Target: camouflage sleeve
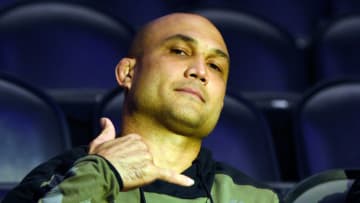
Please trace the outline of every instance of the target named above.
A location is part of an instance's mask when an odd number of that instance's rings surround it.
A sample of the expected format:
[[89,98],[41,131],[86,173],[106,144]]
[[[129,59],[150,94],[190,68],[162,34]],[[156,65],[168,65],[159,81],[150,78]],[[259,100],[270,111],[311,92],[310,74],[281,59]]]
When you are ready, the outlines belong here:
[[74,165],[66,174],[64,180],[54,187],[38,201],[42,203],[57,203],[96,202],[114,202],[115,199],[121,188],[122,184],[120,177],[108,161],[98,155],[88,155],[76,161]]

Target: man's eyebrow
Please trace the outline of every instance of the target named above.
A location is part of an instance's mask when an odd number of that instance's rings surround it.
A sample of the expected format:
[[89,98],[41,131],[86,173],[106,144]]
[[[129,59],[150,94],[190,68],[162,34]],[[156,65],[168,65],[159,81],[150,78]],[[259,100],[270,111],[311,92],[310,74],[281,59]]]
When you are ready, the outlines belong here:
[[[195,44],[197,44],[197,41],[193,38],[189,36],[181,34],[175,34],[165,39],[164,42],[175,40],[179,40]],[[229,62],[230,61],[230,57],[223,51],[219,49],[216,48],[211,50],[214,54],[218,56],[223,57]]]
[[177,35],[173,35],[169,37],[164,40],[165,42],[173,40],[181,40],[187,42],[193,43],[197,43],[197,41],[193,38],[189,36],[181,34],[175,34]]
[[219,49],[215,49],[211,50],[215,53],[215,55],[225,58],[229,63],[230,61],[230,57],[227,55],[229,54],[227,54],[223,51]]

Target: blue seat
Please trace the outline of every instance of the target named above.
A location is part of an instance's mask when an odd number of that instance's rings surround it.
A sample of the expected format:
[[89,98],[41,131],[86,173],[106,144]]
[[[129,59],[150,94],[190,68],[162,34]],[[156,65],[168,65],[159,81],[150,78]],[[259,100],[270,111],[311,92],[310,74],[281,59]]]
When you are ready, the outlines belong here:
[[119,133],[120,131],[120,124],[122,121],[121,117],[122,111],[122,107],[124,99],[124,92],[122,88],[118,87],[104,94],[104,95],[99,101],[95,111],[94,118],[93,123],[94,121],[93,127],[94,125],[94,138],[96,137],[101,130],[101,127],[99,122],[101,117],[108,117],[113,123],[117,132]]
[[360,118],[360,80],[345,80],[343,81],[335,81],[323,84],[313,89],[304,96],[298,106],[295,118],[295,143],[298,160],[298,170],[301,179],[325,170],[337,168],[360,168],[359,156],[360,152],[358,145],[360,138],[359,136],[360,128],[359,122]]
[[91,134],[92,112],[97,97],[107,90],[117,86],[114,71],[116,65],[120,59],[126,55],[134,33],[132,27],[121,21],[97,10],[80,4],[60,1],[26,1],[7,8],[0,13],[0,71],[17,77],[49,93],[61,106],[65,112],[70,125],[74,145],[86,144],[90,141],[86,136]]
[[331,8],[331,15],[334,19],[335,18],[348,15],[358,15],[360,12],[360,2],[355,0],[343,0],[341,1],[328,1],[332,4],[330,4]]
[[[9,76],[4,75],[0,75],[0,127],[2,146],[0,149],[0,186],[9,185],[19,182],[32,168],[61,152],[70,148],[71,144],[68,127],[62,112],[49,96],[47,96],[40,91],[24,83]],[[5,190],[2,186],[0,190]]]
[[210,19],[219,29],[222,33],[227,44],[231,59],[230,70],[228,85],[228,92],[232,94],[238,95],[242,92],[300,92],[308,87],[308,82],[307,73],[304,62],[304,56],[302,51],[297,48],[292,37],[286,32],[266,21],[244,13],[220,9],[204,9],[193,11]]
[[[268,181],[280,181],[280,172],[271,135],[268,126],[261,113],[254,108],[250,102],[242,98],[238,98],[227,95],[225,98],[224,108],[217,126],[211,134],[204,140],[203,144],[212,151],[215,159],[225,162],[243,171],[249,175],[258,179]],[[109,117],[113,121],[118,133],[121,120],[121,108],[124,97],[122,89],[118,88],[107,94],[100,102],[95,118],[95,125],[97,125],[97,132],[100,132],[99,122],[99,118],[103,116]]]
[[5,9],[0,14],[0,71],[13,75],[34,85],[43,88],[55,89],[68,88],[96,88],[101,89],[114,88],[116,84],[114,77],[113,71],[120,58],[126,55],[133,35],[133,29],[128,25],[103,13],[85,6],[63,2],[31,1],[16,4]]
[[299,45],[309,40],[319,24],[327,18],[329,10],[329,2],[326,0],[303,0],[299,1],[283,0],[275,0],[271,1],[263,0],[198,0],[189,5],[190,8],[198,7],[203,8],[216,8],[229,9],[235,11],[249,13],[260,17],[284,29],[297,39],[299,39]]
[[329,170],[325,171],[315,174],[296,184],[293,189],[288,192],[284,198],[284,203],[344,203],[347,195],[353,183],[356,179],[360,178],[360,170],[351,170],[337,169],[335,170]]
[[264,115],[269,125],[274,142],[276,147],[275,147],[280,166],[282,177],[283,180],[292,182],[298,180],[298,175],[296,165],[296,155],[294,147],[293,124],[293,118],[294,110],[302,95],[301,93],[283,92],[278,93],[276,92],[246,92],[241,95],[247,99],[251,101]]
[[104,1],[94,0],[65,0],[71,2],[89,6],[95,8],[116,18],[122,21],[124,21],[130,24],[136,28],[140,27],[151,20],[159,17],[173,12],[180,11],[184,6],[189,4],[193,0],[173,0],[169,1],[165,0],[139,0],[135,1],[131,0],[108,0]]
[[264,181],[281,181],[281,176],[272,136],[268,124],[263,116],[258,109],[255,108],[254,105],[244,98],[227,95],[225,98],[223,110],[217,125],[213,131],[208,137],[204,139],[203,144],[206,148],[210,149],[213,153],[214,158],[220,161],[225,162],[233,166],[251,176]]
[[327,80],[332,80],[355,77],[360,78],[360,59],[358,55],[360,48],[360,15],[354,15],[337,19],[327,26],[319,35],[315,42],[315,80],[317,82],[321,82]]
[[10,190],[16,186],[16,184],[14,183],[1,183],[0,181],[0,202],[2,202],[2,201],[6,195]]

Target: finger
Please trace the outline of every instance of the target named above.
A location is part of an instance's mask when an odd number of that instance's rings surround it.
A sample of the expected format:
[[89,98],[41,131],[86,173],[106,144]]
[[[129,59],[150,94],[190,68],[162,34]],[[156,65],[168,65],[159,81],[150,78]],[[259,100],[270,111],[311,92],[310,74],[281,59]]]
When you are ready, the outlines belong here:
[[96,145],[96,146],[108,141],[115,139],[116,134],[114,125],[113,124],[110,119],[104,117],[100,119],[101,124],[102,128],[102,130],[100,134],[92,141],[90,145]]
[[176,184],[182,186],[186,186],[188,187],[193,185],[194,184],[194,180],[191,178],[187,176],[180,174],[168,169],[158,168],[158,179],[171,183]]
[[98,137],[100,139],[104,141],[104,142],[107,141],[115,139],[116,134],[115,129],[115,128],[112,122],[109,118],[103,117],[100,119],[101,123],[103,129],[101,133]]

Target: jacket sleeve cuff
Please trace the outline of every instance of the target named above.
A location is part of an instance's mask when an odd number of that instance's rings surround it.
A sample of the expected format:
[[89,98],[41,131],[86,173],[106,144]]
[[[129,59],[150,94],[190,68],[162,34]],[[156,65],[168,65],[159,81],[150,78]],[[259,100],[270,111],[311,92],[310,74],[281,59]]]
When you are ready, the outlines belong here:
[[123,190],[123,182],[120,174],[113,165],[113,164],[104,157],[100,155],[96,154],[94,154],[94,155],[99,157],[103,159],[107,164],[115,176],[119,185],[120,189],[120,191]]

